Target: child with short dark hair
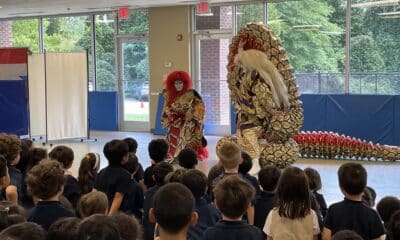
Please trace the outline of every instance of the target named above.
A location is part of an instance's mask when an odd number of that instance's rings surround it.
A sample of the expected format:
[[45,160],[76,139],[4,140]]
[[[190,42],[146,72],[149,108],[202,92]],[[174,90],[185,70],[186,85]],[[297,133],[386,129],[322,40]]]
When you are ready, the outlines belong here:
[[185,240],[187,235],[188,228],[192,225],[195,225],[197,221],[197,214],[194,210],[195,201],[193,196],[189,189],[180,183],[169,183],[159,189],[154,197],[154,205],[150,210],[150,217],[152,221],[157,223],[159,227],[159,235],[158,240],[168,239]]
[[242,218],[246,211],[251,205],[251,201],[255,195],[255,190],[250,184],[239,177],[234,175],[231,176],[228,176],[218,182],[214,189],[215,203],[222,215],[222,220],[217,223],[213,227],[209,227],[204,234],[204,240],[222,240],[226,239],[233,240],[245,239],[250,240],[260,240],[264,238],[260,230],[256,227],[249,224],[244,220]]
[[181,183],[181,181],[183,177],[187,172],[187,169],[185,168],[181,168],[174,170],[174,171],[167,174],[165,178],[165,182],[168,183],[176,182]]
[[134,217],[130,215],[123,213],[120,212],[111,217],[113,218],[113,219],[117,224],[120,233],[121,239],[126,240],[141,240],[142,238],[143,233],[142,232],[142,228],[138,220]]
[[215,225],[221,218],[221,216],[217,209],[211,204],[210,205],[204,197],[206,193],[208,184],[208,179],[204,173],[196,169],[192,169],[186,172],[183,176],[181,182],[184,185],[191,191],[195,199],[195,209],[198,214],[198,220],[196,225],[189,228],[188,234],[188,238],[194,240],[202,240],[204,233],[207,228]]
[[268,215],[266,221],[263,231],[268,237],[268,239],[285,239],[289,236],[294,239],[302,240],[317,239],[318,235],[320,231],[318,223],[318,218],[314,210],[311,209],[311,194],[309,190],[307,176],[302,169],[295,167],[287,167],[283,172],[278,182],[275,198],[276,198],[276,207],[271,210]]
[[400,239],[400,210],[398,210],[394,212],[391,217],[388,224],[388,229],[387,240],[396,240]]
[[79,224],[80,224],[82,220],[78,218],[74,217],[66,217],[68,218],[63,218],[58,220],[52,224],[48,230],[46,240],[77,240]]
[[153,171],[154,165],[161,162],[165,160],[167,156],[169,147],[168,143],[163,139],[154,139],[149,143],[148,148],[149,155],[151,159],[151,166],[147,168],[144,172],[144,177],[142,182],[141,183],[144,190],[145,191],[151,187],[155,186],[157,184],[156,183],[153,178]]
[[128,146],[130,155],[135,155],[138,161],[137,165],[137,169],[135,169],[134,178],[139,184],[141,180],[142,180],[144,176],[144,172],[143,167],[140,163],[138,159],[136,154],[138,146],[138,145],[137,141],[133,138],[132,138],[129,137],[122,140],[128,144]]
[[189,148],[185,148],[180,151],[177,157],[179,165],[184,168],[187,169],[194,169],[198,163],[197,154],[193,149]]
[[156,185],[152,187],[146,192],[145,193],[144,197],[143,212],[143,221],[144,235],[144,239],[147,240],[153,239],[154,230],[155,226],[154,224],[150,222],[149,215],[149,211],[153,206],[153,200],[154,196],[159,189],[159,188],[165,184],[165,177],[169,174],[167,173],[173,172],[173,168],[172,165],[166,162],[160,162],[155,165],[152,171],[153,173],[153,178],[156,183]]
[[363,204],[362,199],[362,195],[367,183],[367,173],[364,167],[358,163],[346,163],[341,165],[338,171],[338,176],[340,189],[345,198],[345,200],[334,204],[329,207],[324,221],[323,240],[330,240],[332,235],[341,230],[352,230],[359,234],[364,240],[373,239],[384,239],[385,231],[380,218],[376,211]]
[[380,200],[377,205],[377,211],[379,214],[383,222],[386,229],[388,228],[388,224],[390,219],[392,215],[395,211],[400,210],[400,199],[394,196],[386,196]]
[[78,213],[81,218],[85,218],[95,214],[107,214],[109,205],[107,196],[104,192],[94,191],[96,192],[92,192],[82,195],[82,196],[78,202],[77,209]]
[[56,161],[44,160],[32,168],[27,174],[26,181],[28,189],[32,196],[40,200],[34,208],[32,208],[28,215],[28,221],[37,223],[43,227],[47,231],[51,224],[60,218],[67,217],[75,217],[74,213],[64,208],[59,200],[62,193],[65,180],[64,171],[60,164]]
[[119,211],[127,211],[123,207],[122,203],[124,199],[126,194],[129,194],[131,187],[131,174],[122,166],[127,162],[128,158],[128,145],[124,141],[115,139],[105,144],[103,150],[104,154],[110,164],[105,168],[100,171],[97,176],[94,185],[94,189],[106,193],[110,205],[108,215],[112,215]]
[[333,235],[332,240],[363,240],[356,232],[349,230],[342,230],[340,231],[339,231]]
[[261,231],[265,224],[266,219],[270,211],[274,206],[275,192],[281,173],[280,169],[275,166],[266,166],[259,171],[258,176],[258,180],[262,188],[262,191],[258,199],[256,199],[255,207],[255,216],[254,225],[258,227]]
[[117,224],[112,217],[107,216],[103,214],[96,214],[84,219],[80,224],[78,230],[78,240],[114,240],[118,240],[122,239],[120,234],[119,229]]
[[45,240],[46,238],[46,231],[39,225],[35,223],[29,222],[25,222],[23,223],[19,223],[11,226],[7,228],[0,232],[0,239],[9,240]]
[[368,186],[367,185],[364,189],[363,193],[362,198],[363,203],[372,208],[375,206],[376,193],[375,191],[372,187]]
[[135,154],[129,153],[127,163],[125,163],[124,167],[131,175],[131,185],[129,193],[126,194],[126,200],[124,204],[126,205],[124,208],[128,214],[134,214],[138,219],[142,219],[143,215],[143,209],[144,193],[142,188],[138,182],[136,180],[134,176],[137,171],[138,167],[138,160]]
[[325,217],[327,210],[327,205],[323,195],[317,192],[322,188],[322,183],[320,175],[317,170],[316,170],[312,168],[305,168],[304,171],[307,176],[309,185],[309,187],[319,206],[319,209],[322,215],[322,217]]
[[243,151],[241,152],[242,162],[239,166],[239,170],[238,168],[239,173],[241,173],[243,177],[249,181],[256,190],[256,195],[257,195],[261,194],[261,190],[259,184],[259,183],[256,177],[250,175],[249,172],[252,169],[253,165],[253,161],[250,155],[247,153]]
[[20,150],[21,152],[20,139],[15,135],[11,135],[0,133],[0,154],[4,156],[7,161],[9,177],[10,177],[10,181],[9,185],[5,189],[5,194],[3,194],[3,198],[17,205],[22,196],[22,182],[23,177],[21,171],[14,166],[19,163],[20,159]]
[[66,177],[66,181],[65,181],[63,194],[70,202],[75,209],[77,204],[77,203],[81,196],[81,191],[80,187],[76,178],[72,176],[72,174],[69,170],[72,166],[74,158],[74,153],[71,148],[67,146],[62,145],[60,146],[56,146],[49,154],[49,158],[58,161],[61,165],[65,172]]
[[78,172],[78,183],[80,187],[82,194],[84,194],[88,193],[92,191],[97,173],[99,171],[100,165],[100,155],[94,152],[90,152],[85,155],[81,161],[80,166]]

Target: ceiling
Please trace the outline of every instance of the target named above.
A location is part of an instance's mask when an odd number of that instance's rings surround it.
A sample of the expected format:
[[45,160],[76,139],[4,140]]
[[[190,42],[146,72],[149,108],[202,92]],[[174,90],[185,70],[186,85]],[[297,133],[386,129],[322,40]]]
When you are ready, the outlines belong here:
[[[101,12],[113,10],[116,10],[121,7],[136,8],[160,7],[182,5],[193,5],[199,3],[201,0],[0,0],[0,19],[25,17],[70,14],[93,12]],[[233,2],[243,2],[247,0],[203,0],[201,1],[206,1],[210,4],[217,4]]]

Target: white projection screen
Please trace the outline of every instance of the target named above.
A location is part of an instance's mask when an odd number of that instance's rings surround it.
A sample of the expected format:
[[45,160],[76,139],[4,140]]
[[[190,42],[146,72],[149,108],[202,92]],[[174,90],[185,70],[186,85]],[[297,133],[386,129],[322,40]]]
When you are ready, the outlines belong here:
[[46,135],[46,117],[45,100],[46,102],[45,93],[45,76],[44,55],[40,53],[34,53],[28,56],[28,71],[29,93],[29,102],[30,124],[30,136],[42,136]]
[[88,131],[87,114],[88,116],[87,103],[88,94],[87,79],[87,56],[86,52],[72,53],[53,53],[47,52],[45,57],[46,69],[46,93],[47,97],[46,101],[47,105],[47,141],[55,140],[87,137]]

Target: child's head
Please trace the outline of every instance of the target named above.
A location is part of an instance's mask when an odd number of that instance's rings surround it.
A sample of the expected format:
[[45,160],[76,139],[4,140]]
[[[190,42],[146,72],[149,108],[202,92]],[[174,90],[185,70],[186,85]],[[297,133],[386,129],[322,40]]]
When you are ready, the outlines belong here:
[[131,153],[137,154],[136,153],[138,145],[137,141],[133,138],[128,137],[128,138],[123,139],[124,142],[128,144],[128,149],[129,147],[128,151]]
[[9,173],[8,172],[7,161],[3,155],[0,155],[0,190],[5,188],[9,185],[10,181]]
[[132,153],[129,153],[128,155],[128,159],[126,163],[124,164],[124,168],[131,174],[132,174],[136,173],[139,168],[139,163],[138,159],[136,155]]
[[167,174],[164,180],[165,180],[165,183],[169,183],[176,182],[181,183],[183,177],[186,173],[188,170],[184,168],[180,168],[175,170],[174,171]]
[[213,181],[224,172],[224,170],[223,166],[219,163],[215,165],[209,170],[208,177],[208,185],[211,186],[212,186]]
[[253,164],[251,156],[247,153],[243,151],[242,150],[241,155],[243,161],[242,162],[239,166],[239,172],[242,174],[247,174],[251,169],[253,165]]
[[322,186],[320,174],[319,175],[318,171],[312,168],[305,168],[304,171],[308,179],[309,187],[311,191],[316,191],[320,190]]
[[350,195],[358,195],[362,194],[367,184],[367,173],[365,169],[361,164],[357,163],[346,163],[342,165],[341,165],[338,171],[339,185],[342,191],[342,192],[346,193]]
[[142,228],[138,220],[134,217],[121,212],[119,212],[112,216],[113,220],[117,223],[121,237],[121,239],[128,240],[130,240],[141,239],[142,233]]
[[164,185],[165,181],[165,177],[166,177],[168,173],[173,172],[173,168],[170,163],[164,162],[160,162],[155,165],[153,169],[153,173],[154,181],[155,181],[157,185],[161,186]]
[[190,225],[195,225],[197,221],[197,215],[194,210],[195,206],[195,201],[193,196],[189,189],[183,185],[179,183],[169,183],[159,189],[154,196],[153,206],[150,210],[150,219],[158,223],[162,231],[166,232],[170,234],[176,234],[182,231],[187,229]]
[[29,161],[26,168],[27,172],[28,171],[42,160],[47,159],[48,157],[47,149],[43,148],[33,148],[29,150],[28,157]]
[[197,154],[193,149],[189,148],[184,148],[186,149],[181,150],[177,157],[180,166],[187,169],[194,169],[196,166],[198,162],[197,158]]
[[0,234],[0,239],[11,240],[45,240],[46,238],[46,231],[39,225],[35,223],[31,222],[22,222],[24,223],[19,223],[11,226],[3,230]]
[[266,166],[259,171],[258,176],[258,180],[260,184],[264,191],[272,192],[275,191],[278,182],[281,174],[281,170],[275,166]]
[[98,240],[121,240],[119,229],[117,224],[114,219],[103,214],[96,214],[84,219],[79,226],[78,231],[78,239],[81,240],[95,239]]
[[62,218],[53,223],[49,228],[47,234],[47,239],[52,240],[56,239],[59,240],[76,240],[78,236],[78,231],[79,225],[82,220],[78,218],[74,217],[69,217],[65,218]]
[[35,166],[28,172],[25,180],[29,191],[32,195],[43,200],[46,200],[54,197],[62,193],[63,188],[65,180],[64,171],[59,162],[55,161],[48,160],[44,160]]
[[278,212],[280,216],[292,219],[302,218],[309,214],[311,209],[311,200],[307,177],[303,170],[299,168],[295,167],[288,167],[283,170],[282,174],[278,182],[275,199],[278,207]]
[[169,147],[167,142],[163,139],[154,139],[149,143],[148,148],[148,150],[150,158],[156,163],[164,161],[167,156],[168,151]]
[[192,169],[188,171],[187,171],[185,175],[183,177],[181,181],[181,183],[187,187],[192,193],[195,199],[198,199],[204,196],[207,190],[208,182],[206,175],[202,172],[196,169]]
[[17,165],[20,159],[21,146],[19,137],[15,135],[10,135],[2,133],[0,133],[0,154],[4,156],[7,161],[8,165]]
[[233,170],[238,169],[239,165],[242,161],[241,152],[240,148],[236,144],[228,142],[222,144],[217,153],[220,162],[226,171],[227,170]]
[[232,219],[242,218],[241,217],[246,211],[249,206],[251,201],[255,194],[255,189],[248,183],[239,177],[235,175],[231,175],[226,177],[217,183],[214,189],[215,201],[217,208],[221,211],[222,215]]
[[332,240],[363,240],[363,238],[355,232],[351,230],[342,230],[337,232],[332,236]]
[[79,167],[78,174],[78,182],[81,188],[83,193],[86,193],[92,191],[90,183],[90,180],[95,178],[100,166],[100,157],[98,153],[90,152],[85,155],[82,159]]
[[377,205],[377,210],[383,222],[388,223],[389,221],[391,216],[395,211],[400,210],[400,199],[396,198],[398,197],[390,196],[386,196],[379,201]]
[[82,195],[77,205],[77,209],[79,213],[79,215],[83,218],[96,214],[106,214],[108,210],[108,199],[106,194],[102,192],[98,191],[94,192],[92,192]]
[[115,139],[106,143],[103,149],[104,156],[108,159],[109,163],[109,165],[123,165],[127,161],[129,149],[128,144],[121,140]]
[[33,145],[33,141],[29,139],[21,139],[20,143],[21,143],[20,162],[15,166],[19,169],[24,172],[25,172],[27,163],[28,161],[28,154],[31,149],[32,149]]
[[63,145],[55,147],[53,150],[50,151],[49,156],[50,159],[56,160],[61,164],[64,169],[69,169],[72,165],[74,158],[74,154],[73,150],[70,147]]
[[372,187],[366,186],[364,189],[362,197],[362,201],[368,206],[372,208],[375,206],[376,193],[374,189]]
[[392,215],[390,219],[388,229],[389,229],[389,233],[388,233],[391,237],[391,239],[400,239],[400,210],[396,210]]

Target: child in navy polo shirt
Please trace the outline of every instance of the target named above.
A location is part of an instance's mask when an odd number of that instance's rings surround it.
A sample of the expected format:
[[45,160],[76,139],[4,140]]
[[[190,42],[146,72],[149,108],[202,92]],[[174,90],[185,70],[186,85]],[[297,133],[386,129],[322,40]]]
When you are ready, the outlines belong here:
[[36,223],[42,226],[47,231],[51,224],[63,217],[73,217],[76,215],[72,212],[63,207],[59,199],[62,194],[65,180],[64,171],[61,166],[57,161],[47,160],[42,160],[39,164],[35,166],[27,173],[26,182],[28,187],[28,191],[32,194],[33,197],[39,199],[39,201],[36,206],[31,209],[28,215],[28,221]]
[[103,152],[109,163],[107,167],[101,170],[98,174],[95,181],[94,189],[106,193],[110,205],[108,215],[112,215],[116,213],[120,210],[122,211],[126,211],[126,209],[120,208],[124,199],[125,195],[129,194],[131,187],[131,174],[122,166],[128,161],[128,145],[123,141],[114,139],[104,145]]
[[243,151],[241,153],[242,158],[242,162],[239,166],[239,170],[238,168],[239,173],[241,173],[244,178],[247,179],[256,190],[256,194],[257,196],[260,195],[261,191],[257,178],[249,174],[249,171],[252,169],[253,165],[252,159],[250,155],[247,153]]
[[130,155],[133,155],[137,157],[138,161],[137,167],[135,170],[134,175],[134,179],[139,183],[143,180],[144,174],[143,166],[140,164],[139,159],[136,154],[138,146],[138,145],[137,141],[133,138],[128,137],[128,138],[123,139],[124,142],[128,144],[129,152]]
[[274,200],[276,187],[281,174],[280,169],[274,166],[267,166],[260,170],[258,174],[258,180],[262,188],[262,191],[260,195],[256,200],[255,207],[255,220],[254,225],[258,227],[262,231],[269,212],[274,206]]
[[145,191],[146,191],[150,188],[156,185],[156,183],[153,178],[153,171],[154,165],[163,161],[166,159],[169,147],[168,143],[163,139],[154,139],[149,143],[148,148],[149,155],[151,159],[151,166],[145,169],[144,173],[144,177],[142,181],[140,182],[144,190]]
[[127,163],[123,167],[128,170],[128,171],[131,175],[131,189],[127,195],[126,198],[126,202],[123,203],[126,204],[125,209],[128,211],[125,213],[133,214],[136,218],[141,219],[142,219],[143,206],[144,196],[143,190],[139,183],[136,181],[135,177],[135,173],[137,172],[139,164],[136,155],[130,153],[128,159]]
[[255,190],[250,184],[239,177],[234,175],[226,177],[219,182],[217,184],[214,189],[215,200],[215,204],[222,214],[222,220],[220,221],[214,226],[207,229],[204,234],[204,240],[244,240],[242,239],[251,240],[259,240],[264,239],[261,230],[254,226],[250,225],[244,220],[242,218],[247,209],[251,206],[251,201],[255,194]]
[[322,187],[322,183],[320,175],[317,170],[316,170],[312,168],[305,168],[304,171],[307,176],[309,185],[309,187],[315,199],[319,206],[319,209],[322,215],[322,217],[325,217],[327,210],[327,205],[323,195],[322,194],[318,192]]
[[197,214],[194,210],[195,201],[193,196],[189,189],[180,183],[169,183],[162,187],[161,187],[154,197],[154,205],[150,210],[150,218],[152,222],[156,222],[158,226],[158,230],[152,239],[159,240],[169,239],[180,240],[187,240],[187,233],[189,226],[195,225],[197,220]]
[[212,205],[208,203],[204,197],[207,189],[207,178],[205,174],[200,171],[195,169],[190,169],[187,173],[183,175],[181,182],[191,191],[194,197],[196,202],[195,209],[198,215],[198,220],[196,225],[189,228],[188,235],[188,239],[193,240],[202,240],[204,232],[207,228],[215,225],[221,218],[221,216],[217,209]]
[[186,149],[181,150],[177,157],[179,165],[184,168],[187,169],[194,169],[198,163],[197,154],[193,149],[189,148],[184,148]]
[[49,158],[58,161],[64,169],[66,177],[66,182],[65,180],[63,195],[69,200],[72,205],[75,210],[77,205],[77,204],[82,194],[78,181],[72,174],[69,170],[72,166],[74,158],[74,153],[71,148],[67,146],[62,145],[54,148],[49,154]]
[[352,230],[359,234],[364,240],[379,239],[384,239],[385,235],[385,231],[380,218],[376,211],[363,204],[362,199],[362,195],[367,183],[367,173],[364,167],[358,163],[346,163],[341,165],[338,171],[339,186],[345,198],[343,201],[334,204],[329,207],[324,221],[323,240],[330,240],[332,235],[341,230]]

